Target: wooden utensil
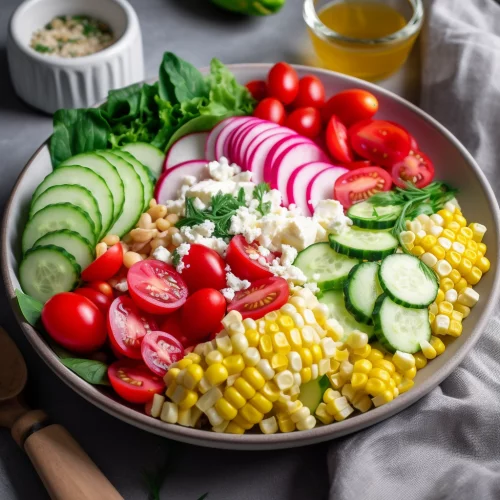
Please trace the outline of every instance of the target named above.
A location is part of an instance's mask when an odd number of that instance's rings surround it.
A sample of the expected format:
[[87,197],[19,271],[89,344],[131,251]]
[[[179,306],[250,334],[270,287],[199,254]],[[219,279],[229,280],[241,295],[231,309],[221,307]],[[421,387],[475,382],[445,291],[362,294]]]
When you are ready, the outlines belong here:
[[19,446],[25,450],[53,500],[118,500],[123,498],[72,437],[65,428],[51,422],[47,414],[40,410],[30,410],[22,401],[20,396],[27,382],[27,368],[21,353],[5,331],[0,326],[0,426],[10,428],[12,435]]

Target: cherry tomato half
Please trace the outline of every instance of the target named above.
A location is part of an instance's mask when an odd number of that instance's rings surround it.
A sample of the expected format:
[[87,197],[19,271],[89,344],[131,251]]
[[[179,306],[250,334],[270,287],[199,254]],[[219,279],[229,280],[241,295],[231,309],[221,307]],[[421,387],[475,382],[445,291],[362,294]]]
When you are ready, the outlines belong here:
[[320,79],[311,75],[303,76],[299,81],[298,94],[292,104],[294,108],[310,107],[321,108],[325,102],[325,89]]
[[267,85],[265,81],[261,80],[252,80],[245,85],[255,100],[260,101],[266,97],[267,97]]
[[111,305],[112,301],[109,297],[98,291],[94,289],[86,287],[75,289],[74,293],[81,295],[87,298],[96,305],[103,315],[106,315],[108,310]]
[[342,165],[346,168],[350,170],[354,170],[360,168],[367,167],[372,165],[370,161],[366,160],[357,160],[359,161],[355,161]]
[[347,129],[339,119],[335,116],[331,116],[328,122],[326,133],[326,141],[328,149],[333,158],[344,163],[348,163],[353,162],[354,156],[348,141]]
[[274,97],[286,105],[292,103],[298,94],[299,88],[299,79],[297,73],[290,65],[285,62],[278,62],[273,66],[269,72],[267,80],[267,87],[269,96]]
[[253,116],[261,119],[276,123],[281,125],[285,122],[286,114],[285,109],[282,103],[278,100],[274,98],[269,97],[263,99],[256,107],[253,112]]
[[183,305],[186,300],[188,294],[188,290],[184,281],[172,266],[157,260],[145,260],[136,263],[129,270],[127,277],[127,281],[130,295],[138,307],[143,310],[152,314],[168,314],[174,311]]
[[135,303],[129,297],[124,295],[117,298],[112,303],[107,316],[107,325],[110,342],[114,352],[119,353],[133,359],[141,359],[141,354],[140,349],[143,338],[148,332],[159,329],[155,319],[143,312],[139,310]]
[[273,253],[269,253],[266,257],[261,256],[258,250],[258,244],[254,242],[249,244],[241,234],[233,237],[228,247],[226,257],[226,261],[235,275],[241,279],[253,281],[273,276],[272,272],[259,261],[263,258],[265,262],[270,263],[277,257]]
[[360,121],[372,118],[378,110],[378,102],[375,96],[369,92],[359,89],[349,89],[336,94],[328,100],[322,110],[322,116],[325,123],[330,119],[332,115],[336,115],[347,128]]
[[105,281],[93,281],[88,283],[87,284],[86,282],[85,287],[91,288],[106,295],[109,299],[113,300],[114,298],[114,293],[113,289],[109,283]]
[[189,340],[190,345],[194,344],[206,337],[218,327],[224,317],[226,310],[226,301],[224,297],[218,290],[207,288],[197,291],[188,298],[182,309],[181,315],[182,321],[182,330]]
[[85,269],[82,272],[81,276],[83,281],[106,281],[115,275],[120,269],[123,262],[123,248],[121,244],[117,243],[108,249],[104,254],[99,257]]
[[194,293],[196,291],[203,288],[210,288],[221,289],[226,287],[226,283],[225,262],[216,251],[200,244],[191,244],[188,254],[181,259],[184,265],[181,275],[188,288],[190,293]]
[[334,190],[334,198],[338,200],[346,209],[356,203],[361,202],[378,192],[387,191],[391,188],[392,182],[391,177],[387,171],[379,167],[373,166],[361,168],[347,172],[338,178],[335,183]]
[[395,164],[392,169],[392,179],[395,185],[402,188],[406,188],[408,182],[412,183],[418,188],[423,188],[432,182],[435,170],[432,161],[423,153],[419,151],[414,152],[412,151],[403,161]]
[[239,311],[244,318],[258,319],[270,312],[278,309],[286,303],[289,297],[289,286],[284,278],[274,277],[267,278],[253,282],[249,288],[236,293],[235,297],[228,307],[228,311],[235,310]]
[[381,120],[375,120],[359,126],[357,124],[349,130],[349,137],[351,145],[355,152],[362,157],[373,162],[374,164],[390,168],[396,163],[401,161],[410,153],[411,142],[409,134],[402,128],[392,123]]
[[185,348],[189,347],[191,344],[189,340],[183,331],[181,323],[181,316],[182,308],[171,314],[169,314],[161,324],[159,330],[167,333],[171,335],[177,339]]
[[42,310],[41,317],[43,325],[50,336],[63,347],[71,351],[84,354],[92,352],[100,348],[106,342],[106,329],[104,317],[96,305],[84,296],[70,292],[64,292],[55,295],[47,301]]
[[145,365],[140,362],[131,360],[118,360],[108,368],[108,377],[113,388],[118,395],[130,403],[147,403],[153,398],[155,394],[161,394],[165,389],[165,384],[162,378],[152,373]]
[[184,348],[178,339],[167,333],[159,331],[154,331],[149,333],[145,336],[141,345],[141,352],[143,360],[150,370],[157,375],[163,377],[172,363],[178,361],[184,357]]
[[304,107],[293,110],[288,116],[285,121],[285,126],[295,131],[304,137],[313,138],[320,134],[322,127],[321,116],[319,111],[313,107]]

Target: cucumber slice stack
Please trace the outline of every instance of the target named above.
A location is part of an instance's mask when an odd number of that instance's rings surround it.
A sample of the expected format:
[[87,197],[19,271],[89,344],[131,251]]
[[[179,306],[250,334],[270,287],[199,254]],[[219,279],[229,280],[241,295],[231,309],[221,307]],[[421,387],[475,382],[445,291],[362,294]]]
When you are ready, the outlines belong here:
[[402,210],[402,205],[375,206],[368,200],[363,202],[352,205],[348,210],[347,215],[353,222],[354,225],[360,228],[373,229],[385,229],[394,227],[395,224]]

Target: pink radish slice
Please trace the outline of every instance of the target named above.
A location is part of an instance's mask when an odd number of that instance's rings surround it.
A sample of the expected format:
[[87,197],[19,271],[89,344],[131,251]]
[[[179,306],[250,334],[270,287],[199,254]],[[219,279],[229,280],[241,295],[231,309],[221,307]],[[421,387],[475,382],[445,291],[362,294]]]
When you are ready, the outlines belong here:
[[[278,143],[270,150],[265,163],[264,168],[264,176],[265,182],[272,184],[273,180],[273,172],[275,164],[277,159],[282,153],[286,151],[292,146],[303,144],[314,145],[310,139],[294,134],[296,135],[291,135],[287,138],[283,139]],[[308,163],[315,160],[311,160],[302,163]]]
[[239,155],[239,145],[241,141],[250,130],[261,122],[261,120],[257,118],[254,118],[235,130],[232,134],[230,139],[228,139],[228,149],[227,153],[233,163],[235,163],[241,166]]
[[[258,136],[253,138],[250,142],[245,153],[244,163],[248,166],[251,159],[254,155],[254,153],[261,144],[270,137],[278,135],[282,136],[287,135],[294,135],[289,133],[289,129],[284,127],[279,126],[275,128],[269,129],[259,134]],[[252,170],[249,167],[248,170]]]
[[315,175],[310,181],[306,190],[306,197],[309,210],[313,213],[318,202],[322,200],[335,198],[333,197],[334,187],[336,180],[342,175],[349,171],[343,167],[333,166],[332,167],[322,171]]
[[[288,131],[284,131],[263,139],[255,149],[246,163],[247,169],[252,172],[252,182],[257,184],[265,181],[264,178],[264,167],[270,150],[279,142],[285,138],[291,137]],[[276,130],[281,130],[285,128],[279,127],[281,128]]]
[[183,162],[165,171],[158,180],[155,190],[155,198],[157,202],[163,204],[168,200],[174,200],[178,198],[178,192],[182,184],[182,181],[185,176],[195,176],[199,181],[208,178],[209,176],[206,160],[193,160],[191,161]]
[[164,164],[164,170],[167,170],[181,163],[198,159],[204,157],[206,141],[209,133],[205,132],[199,132],[186,135],[182,137],[172,145],[167,154]]
[[279,155],[273,165],[272,174],[272,179],[270,185],[272,189],[278,189],[282,195],[283,205],[288,206],[289,202],[287,192],[287,185],[290,177],[297,168],[308,163],[319,161],[324,162],[328,162],[328,158],[320,148],[311,142],[309,143],[304,143],[291,146]]
[[209,161],[214,161],[216,158],[215,147],[216,141],[221,131],[231,123],[240,117],[231,117],[222,121],[215,126],[209,134],[206,141],[205,148],[205,158]]
[[238,144],[234,146],[238,155],[238,163],[242,168],[246,170],[246,156],[249,145],[254,139],[259,137],[260,135],[269,130],[275,130],[281,127],[277,124],[265,121],[260,122],[249,129],[247,129],[246,133],[241,135],[239,139]]
[[333,166],[329,163],[323,162],[312,162],[297,168],[289,178],[287,186],[287,195],[289,204],[294,204],[301,208],[305,216],[313,215],[307,203],[308,199],[306,194],[307,188],[312,178],[317,174]]
[[217,138],[215,144],[215,159],[219,161],[221,157],[225,156],[224,152],[227,151],[227,146],[228,140],[234,130],[246,123],[253,118],[251,117],[237,117],[230,123],[222,129]]

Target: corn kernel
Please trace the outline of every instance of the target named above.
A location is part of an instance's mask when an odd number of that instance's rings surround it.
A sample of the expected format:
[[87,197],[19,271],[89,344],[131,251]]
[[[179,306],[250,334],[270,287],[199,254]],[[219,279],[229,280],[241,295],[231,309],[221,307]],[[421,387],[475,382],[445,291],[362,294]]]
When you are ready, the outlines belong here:
[[477,242],[480,243],[487,229],[484,225],[477,223],[472,223],[468,225],[472,232],[472,239]]
[[274,353],[272,340],[270,335],[265,334],[260,337],[259,344],[259,350],[261,357],[266,359],[270,359]]
[[[453,219],[458,223],[462,230],[463,229],[469,229],[465,227],[467,223],[466,219],[461,215],[459,214],[454,214],[454,215]],[[470,230],[471,232],[471,238],[472,236],[472,231]]]
[[466,246],[462,243],[458,241],[454,241],[451,250],[457,253],[461,256],[465,252],[466,248]]
[[424,249],[424,250],[428,251],[437,243],[437,239],[433,236],[428,234],[421,240],[420,244]]
[[291,349],[290,344],[289,344],[286,336],[284,332],[279,331],[273,335],[272,339],[274,350],[277,353],[281,353],[286,355]]
[[370,345],[371,344],[366,344],[363,348],[353,349],[353,354],[360,357],[361,358],[365,359],[366,357],[367,359],[370,354],[372,349]]
[[412,388],[414,384],[414,381],[410,379],[403,379],[403,381],[398,385],[397,389],[399,392],[399,394],[404,394],[402,393],[406,392]]
[[449,229],[447,229],[445,228],[442,233],[440,237],[445,238],[453,242],[456,238],[456,234],[452,231]]
[[445,301],[450,303],[453,304],[455,303],[458,297],[458,294],[456,290],[452,288],[445,292]]
[[436,257],[433,253],[427,252],[420,257],[420,258],[425,264],[431,268],[433,268],[436,264],[438,260],[437,255]]
[[[487,247],[485,243],[479,242],[478,243],[478,251],[485,255],[487,251]],[[475,241],[477,241],[476,239]]]
[[402,371],[409,370],[415,366],[415,357],[411,354],[398,351],[397,350],[393,357],[393,362],[396,367]]
[[219,414],[223,417],[224,420],[231,420],[235,418],[238,412],[236,408],[228,401],[224,398],[220,398],[215,405],[215,408]]
[[247,403],[244,407],[239,410],[239,414],[245,419],[252,424],[256,424],[260,422],[264,418],[264,414],[258,410],[251,404]]
[[439,314],[443,314],[450,317],[453,311],[453,304],[450,303],[446,301],[442,301],[438,306],[438,310]]
[[270,401],[273,402],[277,401],[279,397],[279,393],[280,393],[279,389],[275,383],[271,381],[267,381],[263,388],[259,392]]
[[371,378],[376,378],[380,380],[385,383],[388,383],[391,377],[389,373],[385,370],[380,368],[374,368],[369,372],[368,377]]
[[381,394],[373,398],[372,397],[373,406],[378,407],[384,404],[386,404],[392,401],[394,397],[392,390],[386,390]]
[[251,347],[258,347],[259,343],[260,335],[257,330],[253,329],[248,329],[245,333],[246,339],[247,337],[248,345]]
[[259,423],[259,427],[262,433],[265,434],[273,434],[277,432],[278,432],[278,423],[275,417],[273,416],[263,420]]
[[311,365],[311,375],[313,380],[317,379],[319,375],[319,369],[318,364],[315,364]]
[[416,245],[420,243],[420,242],[427,234],[425,230],[422,229],[415,233],[415,239],[414,244]]
[[481,280],[482,274],[481,270],[477,267],[473,266],[469,274],[465,276],[465,277],[467,281],[470,285],[475,285]]
[[235,382],[234,384],[234,388],[237,389],[240,394],[247,400],[251,399],[255,394],[255,390],[243,377],[239,377]]
[[227,369],[222,363],[216,363],[209,366],[205,372],[205,376],[207,380],[212,386],[216,386],[226,381],[229,374]]
[[454,288],[454,282],[448,277],[444,278],[443,277],[440,281],[440,287],[445,293],[449,290]]
[[486,257],[482,257],[478,259],[477,258],[476,265],[482,273],[485,273],[489,271],[490,267],[490,262]]
[[351,406],[347,407],[343,410],[342,411],[337,413],[334,417],[336,421],[342,421],[344,420],[354,412],[354,410]]
[[310,349],[306,347],[299,349],[299,351],[298,352],[301,358],[303,366],[306,367],[310,367],[313,363],[313,357],[312,353]]
[[448,277],[454,282],[455,285],[459,280],[460,280],[461,276],[460,272],[456,269],[453,269],[449,275]]
[[431,359],[431,360],[435,358],[437,354],[435,349],[434,348],[428,341],[425,340],[420,342],[420,345],[422,352],[427,359]]
[[271,311],[264,316],[264,319],[268,322],[274,322],[278,319],[279,315],[280,314],[276,311]]
[[368,376],[364,373],[358,372],[354,372],[351,379],[351,384],[353,388],[353,389],[358,390],[364,389],[368,380]]
[[246,366],[255,366],[261,359],[260,354],[257,348],[255,347],[249,347],[246,351],[242,353],[242,357]]
[[373,396],[376,396],[380,394],[386,390],[386,384],[381,380],[377,378],[369,378],[366,384],[365,388],[365,392]]
[[372,348],[370,353],[367,359],[372,363],[373,363],[379,360],[384,359],[384,355],[380,350],[373,348]]
[[448,276],[452,270],[452,266],[451,265],[448,261],[444,260],[438,260],[438,261],[434,269],[435,269],[436,273],[442,278]]
[[452,214],[449,210],[443,209],[440,210],[436,213],[441,216],[444,224],[447,224],[453,220],[453,212]]
[[435,225],[430,228],[429,234],[438,238],[440,237],[444,229],[443,227],[438,225]]
[[334,359],[340,362],[344,361],[349,359],[349,352],[347,349],[341,350],[342,349],[337,349],[334,355]]
[[435,256],[437,260],[441,260],[445,258],[446,253],[445,249],[441,246],[439,245],[435,245],[429,249],[429,253],[430,253]]
[[460,294],[457,300],[458,303],[466,306],[470,308],[475,306],[479,299],[479,295],[476,291],[469,287],[466,287]]
[[316,409],[315,414],[317,419],[321,421],[323,424],[327,425],[333,422],[334,418],[327,412],[325,403],[320,403]]
[[466,227],[463,224],[460,230],[460,234],[469,240],[471,240],[473,237],[474,233],[472,229],[468,227]]
[[465,252],[466,245],[467,247],[467,242],[469,241],[465,236],[459,233],[459,234],[456,235],[456,241],[463,245]]
[[345,379],[350,379],[353,373],[353,365],[347,360],[341,362],[339,372],[342,378]]
[[417,257],[419,257],[423,255],[426,251],[422,246],[418,245],[412,248],[411,253],[412,254]]
[[227,357],[223,360],[223,364],[226,369],[229,375],[232,375],[241,372],[245,367],[245,362],[241,354],[234,354]]
[[381,360],[377,361],[372,365],[375,367],[380,368],[386,371],[390,374],[394,373],[395,371],[395,367],[392,361],[393,357],[393,356],[389,354],[388,359]]
[[401,232],[399,236],[400,238],[401,243],[406,246],[413,244],[415,240],[415,232],[411,231],[405,231]]
[[283,433],[291,432],[295,430],[296,428],[295,424],[294,424],[290,418],[282,419],[278,418],[278,422],[279,430]]
[[319,363],[319,362],[323,357],[323,353],[321,347],[317,344],[313,344],[310,348],[311,353],[312,355],[313,363]]
[[461,227],[459,223],[453,220],[448,223],[447,223],[445,227],[451,231],[455,232],[453,233],[458,233]]
[[435,314],[431,312],[429,312],[429,323],[432,324],[435,318]]
[[300,372],[302,385],[308,382],[312,379],[312,372],[310,367],[304,367]]
[[438,238],[438,245],[440,246],[446,251],[450,250],[452,247],[452,241],[449,239],[445,237],[442,236]]
[[467,280],[466,279],[462,277],[455,285],[455,289],[458,293],[459,294],[463,292],[468,286]]
[[[403,377],[402,376],[400,373],[396,372],[392,375],[392,379],[396,385],[397,386],[401,382]],[[428,361],[424,358],[426,362]]]
[[174,403],[169,402],[165,402],[162,407],[160,418],[162,421],[173,424],[177,423],[178,419],[178,406]]
[[167,388],[166,392],[166,396],[168,396],[171,400],[172,398],[172,397],[177,390],[178,386],[176,382],[174,380]]
[[454,320],[452,320],[449,327],[448,332],[449,335],[454,337],[458,337],[461,335],[462,331],[462,323],[458,321]]
[[459,303],[456,303],[454,306],[455,310],[461,313],[463,318],[463,319],[467,318],[470,313],[470,307],[463,305]]
[[416,377],[417,371],[416,367],[414,367],[410,369],[405,371],[403,375],[404,375],[404,377],[408,379],[412,379]]
[[274,380],[279,389],[283,391],[292,387],[294,383],[294,378],[292,372],[288,370],[283,370],[285,371],[280,372],[275,375]]
[[308,417],[303,420],[302,420],[296,424],[296,428],[300,431],[309,430],[313,429],[316,425],[317,422],[314,416],[310,415]]
[[477,253],[479,252],[478,247],[478,243],[476,242],[472,239],[469,239],[467,243],[467,249],[468,249]]
[[282,371],[287,369],[289,364],[288,359],[286,355],[281,353],[277,353],[272,356],[271,361],[271,365],[272,369],[278,372]]
[[249,403],[253,405],[257,410],[264,414],[268,413],[272,410],[273,406],[272,402],[269,401],[263,394],[259,393],[257,393],[254,397],[249,400]]
[[231,423],[230,421],[224,432],[230,434],[244,434],[245,430],[246,429],[244,429],[232,421]]
[[180,369],[178,368],[170,368],[167,372],[164,377],[164,381],[167,386],[168,386],[173,382],[175,382],[176,378],[180,371]]
[[225,400],[231,404],[235,409],[239,409],[243,407],[247,400],[240,394],[238,390],[233,387],[227,387],[224,392],[224,396]]
[[432,326],[432,330],[434,334],[441,335],[447,335],[450,324],[450,317],[446,315],[440,314],[438,314],[435,318],[431,326]]
[[451,316],[451,320],[453,320],[457,321],[462,322],[463,318],[463,314],[457,310],[455,308]]
[[249,430],[255,425],[249,422],[243,417],[239,414],[231,421],[233,422],[237,425],[246,430]]
[[373,367],[372,362],[367,359],[362,359],[364,360],[359,360],[355,362],[353,367],[353,371],[357,373],[362,373],[367,375],[371,371]]
[[442,340],[437,337],[433,336],[431,336],[430,345],[435,349],[436,353],[438,356],[440,355],[445,351],[446,347]]
[[329,375],[329,379],[331,384],[335,389],[339,389],[344,385],[344,381],[341,376],[339,372],[335,374],[331,374]]
[[329,373],[335,373],[339,370],[340,366],[340,363],[336,360],[332,358],[330,360],[330,368]]
[[228,336],[224,336],[222,337],[218,337],[215,339],[217,348],[217,350],[221,352],[223,356],[228,356],[232,354],[233,348],[232,341],[231,343],[231,338]]

